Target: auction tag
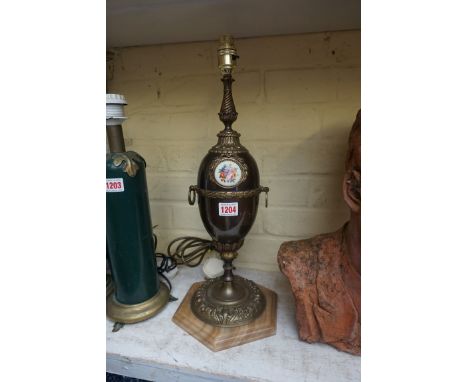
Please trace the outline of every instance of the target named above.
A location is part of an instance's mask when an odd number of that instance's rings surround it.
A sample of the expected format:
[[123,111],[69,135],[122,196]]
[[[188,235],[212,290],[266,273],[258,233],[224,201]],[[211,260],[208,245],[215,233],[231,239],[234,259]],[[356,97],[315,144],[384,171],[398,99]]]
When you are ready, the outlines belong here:
[[107,185],[106,192],[123,192],[124,190],[124,185],[123,178],[107,178],[106,181]]
[[220,203],[218,204],[219,208],[219,216],[238,216],[238,205],[237,201],[232,203]]

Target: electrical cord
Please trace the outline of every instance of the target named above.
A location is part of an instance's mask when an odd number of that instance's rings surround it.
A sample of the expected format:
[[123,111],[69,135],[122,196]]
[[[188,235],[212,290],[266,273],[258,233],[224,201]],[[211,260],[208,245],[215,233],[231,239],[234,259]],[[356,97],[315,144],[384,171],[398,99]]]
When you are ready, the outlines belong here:
[[[173,240],[168,246],[168,256],[176,261],[177,265],[185,265],[189,267],[196,267],[201,264],[206,254],[210,251],[214,249],[213,241],[190,236],[182,237]],[[175,246],[177,242],[177,246]]]
[[157,241],[157,236],[153,233],[154,252],[156,259],[160,259],[159,264],[157,267],[158,274],[166,281],[171,291],[172,286],[168,278],[163,274],[169,272],[176,268],[179,265],[185,265],[189,267],[196,267],[201,264],[206,254],[214,248],[213,241],[192,236],[188,236],[177,238],[170,242],[167,249],[167,255],[156,251]]
[[[156,252],[157,244],[157,237],[153,232],[153,243],[154,253],[156,260],[157,273],[162,277],[168,286],[170,292],[172,289],[172,285],[168,278],[163,274],[168,272],[174,269],[177,265],[175,261],[171,258],[162,253]],[[159,265],[157,260],[158,258],[162,259]],[[178,299],[171,296],[173,299],[177,300]]]
[[[168,286],[170,291],[172,291],[172,285],[169,279],[163,274],[169,272],[176,268],[179,265],[185,265],[189,267],[196,267],[201,264],[206,254],[210,251],[214,249],[213,241],[196,237],[188,236],[177,238],[170,242],[167,249],[167,255],[156,250],[157,246],[157,237],[153,231],[153,249],[157,264],[157,259],[161,259],[159,264],[157,267],[157,272],[166,283]],[[124,325],[123,323],[115,322],[112,332],[118,332]],[[179,299],[170,294],[169,301],[175,301]],[[153,229],[157,227],[158,226],[154,226]]]

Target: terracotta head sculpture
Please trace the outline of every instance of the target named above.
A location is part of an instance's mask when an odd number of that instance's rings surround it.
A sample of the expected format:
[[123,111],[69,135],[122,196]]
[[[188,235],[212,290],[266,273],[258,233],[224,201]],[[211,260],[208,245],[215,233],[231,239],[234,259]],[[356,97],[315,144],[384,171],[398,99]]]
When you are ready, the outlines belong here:
[[296,302],[296,319],[300,339],[311,343],[320,342],[329,344],[340,350],[359,355],[361,350],[360,329],[360,277],[361,267],[360,244],[360,164],[361,160],[360,137],[360,112],[359,110],[350,134],[345,166],[346,170],[343,182],[343,193],[344,199],[350,210],[350,219],[336,232],[319,235],[309,239],[286,242],[281,245],[278,255],[278,263],[281,270],[289,280]]
[[345,174],[343,182],[343,197],[350,210],[350,220],[345,227],[348,251],[353,265],[360,275],[361,267],[360,237],[361,238],[360,226],[361,184],[361,110],[357,115],[349,136],[348,149],[345,166]]

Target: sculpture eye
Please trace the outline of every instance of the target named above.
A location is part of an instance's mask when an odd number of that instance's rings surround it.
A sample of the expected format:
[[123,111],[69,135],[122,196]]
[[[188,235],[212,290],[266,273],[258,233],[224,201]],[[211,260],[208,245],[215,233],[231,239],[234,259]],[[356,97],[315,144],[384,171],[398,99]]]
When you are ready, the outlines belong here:
[[354,170],[353,170],[348,173],[348,178],[346,182],[349,186],[349,195],[355,202],[359,203],[361,199],[361,188],[360,175],[360,171]]

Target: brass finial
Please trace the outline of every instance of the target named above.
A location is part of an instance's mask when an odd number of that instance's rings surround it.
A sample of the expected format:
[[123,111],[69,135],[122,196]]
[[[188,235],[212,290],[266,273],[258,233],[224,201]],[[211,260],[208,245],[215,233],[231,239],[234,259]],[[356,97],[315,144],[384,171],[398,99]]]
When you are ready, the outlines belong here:
[[236,50],[232,36],[228,35],[223,35],[220,39],[220,44],[218,50],[218,66],[224,76],[226,74],[231,74],[233,70],[237,65],[236,61],[239,57]]

